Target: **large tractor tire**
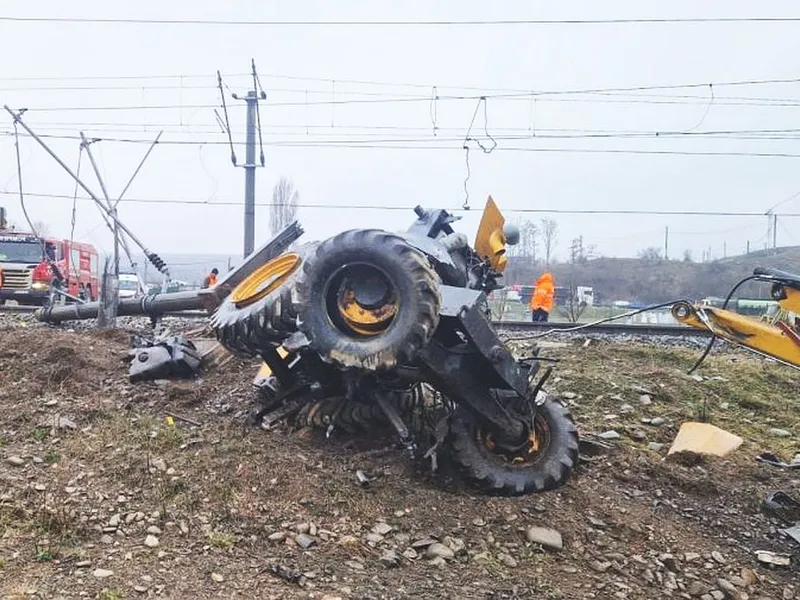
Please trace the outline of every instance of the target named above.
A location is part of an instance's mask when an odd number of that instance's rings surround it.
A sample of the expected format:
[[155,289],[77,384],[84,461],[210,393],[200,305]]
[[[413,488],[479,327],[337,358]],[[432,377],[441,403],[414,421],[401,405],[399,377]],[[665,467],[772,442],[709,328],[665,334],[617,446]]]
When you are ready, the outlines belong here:
[[438,278],[424,255],[398,236],[381,230],[351,230],[320,243],[314,254],[304,264],[302,277],[297,286],[299,327],[323,360],[347,367],[356,367],[375,371],[388,369],[411,360],[430,340],[438,325],[441,300],[438,288]]
[[[296,421],[296,425],[324,429],[333,423],[336,428],[352,434],[372,431],[376,429],[388,426],[389,422],[379,405],[375,402],[358,398],[351,400],[341,397],[331,397],[308,404],[300,413]],[[408,417],[424,401],[422,387],[418,384],[406,390],[384,390],[384,394],[401,416]]]
[[[567,409],[554,398],[550,397],[537,409],[534,425],[535,434],[531,440],[531,446],[522,450],[518,456],[508,456],[498,451],[491,440],[491,435],[482,430],[472,416],[463,408],[457,409],[452,418],[450,430],[450,454],[465,478],[484,491],[505,496],[512,496],[541,492],[557,488],[567,482],[578,460],[579,451],[577,430]],[[502,401],[502,393],[495,398]]]
[[293,251],[284,254],[266,263],[240,283],[222,303],[210,319],[218,341],[231,352],[241,356],[257,356],[266,349],[278,345],[297,330],[297,315],[294,308],[294,294],[296,285],[301,275],[303,262],[315,250],[316,244],[306,244]]

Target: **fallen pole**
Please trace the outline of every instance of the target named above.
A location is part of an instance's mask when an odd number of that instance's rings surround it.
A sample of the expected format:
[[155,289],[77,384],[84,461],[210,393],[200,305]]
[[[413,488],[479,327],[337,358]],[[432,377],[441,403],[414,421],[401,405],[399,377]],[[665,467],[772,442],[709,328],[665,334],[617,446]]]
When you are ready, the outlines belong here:
[[[303,230],[298,222],[294,221],[283,230],[244,260],[240,266],[227,274],[215,287],[204,289],[151,295],[140,297],[119,299],[117,316],[142,316],[159,317],[170,314],[204,309],[209,313],[216,309],[232,289],[263,264],[285,252],[289,246],[303,234]],[[40,321],[50,323],[60,323],[64,321],[97,318],[101,305],[100,301],[74,305],[45,307],[36,311],[36,318]]]
[[[117,316],[143,316],[158,317],[170,313],[199,310],[203,308],[203,300],[198,290],[157,294],[134,298],[125,298],[119,300]],[[96,318],[101,307],[100,301],[80,304],[45,307],[36,311],[36,318],[40,321],[50,323],[59,323],[63,321],[89,319]]]

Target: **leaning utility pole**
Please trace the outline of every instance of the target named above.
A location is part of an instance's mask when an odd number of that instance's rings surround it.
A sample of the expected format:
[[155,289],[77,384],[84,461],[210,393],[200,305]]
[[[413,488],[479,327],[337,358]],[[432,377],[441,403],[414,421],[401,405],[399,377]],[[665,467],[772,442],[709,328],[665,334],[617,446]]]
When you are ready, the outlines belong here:
[[218,70],[218,85],[220,92],[225,120],[223,124],[229,139],[231,150],[231,159],[234,166],[241,166],[245,169],[244,240],[243,256],[247,257],[253,252],[255,244],[255,172],[258,165],[256,161],[256,133],[258,133],[260,149],[260,167],[265,166],[265,160],[261,135],[259,100],[265,100],[267,96],[260,84],[256,69],[254,60],[251,60],[253,83],[253,89],[248,91],[244,97],[231,93],[232,98],[236,100],[244,100],[246,104],[246,149],[245,164],[241,165],[237,164],[228,117],[222,78]]

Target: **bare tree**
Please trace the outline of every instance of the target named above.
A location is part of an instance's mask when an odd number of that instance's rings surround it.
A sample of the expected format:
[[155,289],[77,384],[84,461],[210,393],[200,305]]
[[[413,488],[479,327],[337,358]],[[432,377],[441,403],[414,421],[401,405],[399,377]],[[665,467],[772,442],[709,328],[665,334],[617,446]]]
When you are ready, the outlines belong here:
[[662,249],[658,247],[649,247],[639,251],[637,255],[640,259],[651,262],[658,262],[662,260]]
[[50,233],[50,228],[48,224],[43,221],[33,221],[32,225],[35,231],[35,233],[42,237],[48,236]]
[[280,232],[296,218],[299,200],[299,193],[295,188],[293,182],[289,179],[285,177],[281,177],[274,187],[272,201],[272,205],[270,209],[270,231],[273,236]]
[[546,266],[550,265],[556,243],[558,226],[557,222],[551,219],[541,219],[541,235],[544,248]]
[[538,247],[539,228],[533,222],[525,220],[520,227],[520,241],[518,245],[518,251],[520,256],[530,260],[530,264],[536,264]]
[[683,262],[691,263],[693,260],[692,251],[689,249],[685,249],[683,255]]

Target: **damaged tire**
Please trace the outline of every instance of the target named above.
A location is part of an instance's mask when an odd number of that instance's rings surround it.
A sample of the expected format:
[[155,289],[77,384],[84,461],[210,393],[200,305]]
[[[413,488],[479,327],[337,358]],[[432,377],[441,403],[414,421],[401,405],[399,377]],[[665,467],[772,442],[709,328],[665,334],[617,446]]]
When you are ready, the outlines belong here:
[[568,480],[578,460],[578,433],[569,411],[553,397],[548,398],[538,409],[534,424],[535,435],[531,441],[532,446],[523,451],[520,456],[511,457],[496,451],[490,435],[484,432],[472,416],[463,408],[457,409],[452,418],[450,433],[450,455],[466,479],[487,492],[505,496],[513,496],[546,491],[560,487]]
[[291,252],[286,253],[266,263],[248,277],[229,294],[212,316],[210,321],[218,341],[230,351],[242,356],[258,356],[266,349],[281,343],[297,330],[297,314],[294,308],[293,292],[301,275],[304,261],[316,248],[316,244],[306,244]]
[[[377,428],[388,426],[389,422],[379,405],[375,402],[355,400],[348,401],[345,397],[333,397],[317,401],[306,406],[298,416],[296,424],[301,427],[327,428],[332,422],[335,427],[352,434],[371,431]],[[387,390],[383,392],[401,416],[409,416],[423,400],[423,393],[420,385],[416,385],[407,390]]]
[[410,361],[429,341],[435,332],[439,319],[440,298],[437,277],[424,255],[398,236],[381,230],[351,230],[324,241],[303,266],[303,276],[298,285],[298,303],[299,327],[323,359],[347,367],[382,370]]

